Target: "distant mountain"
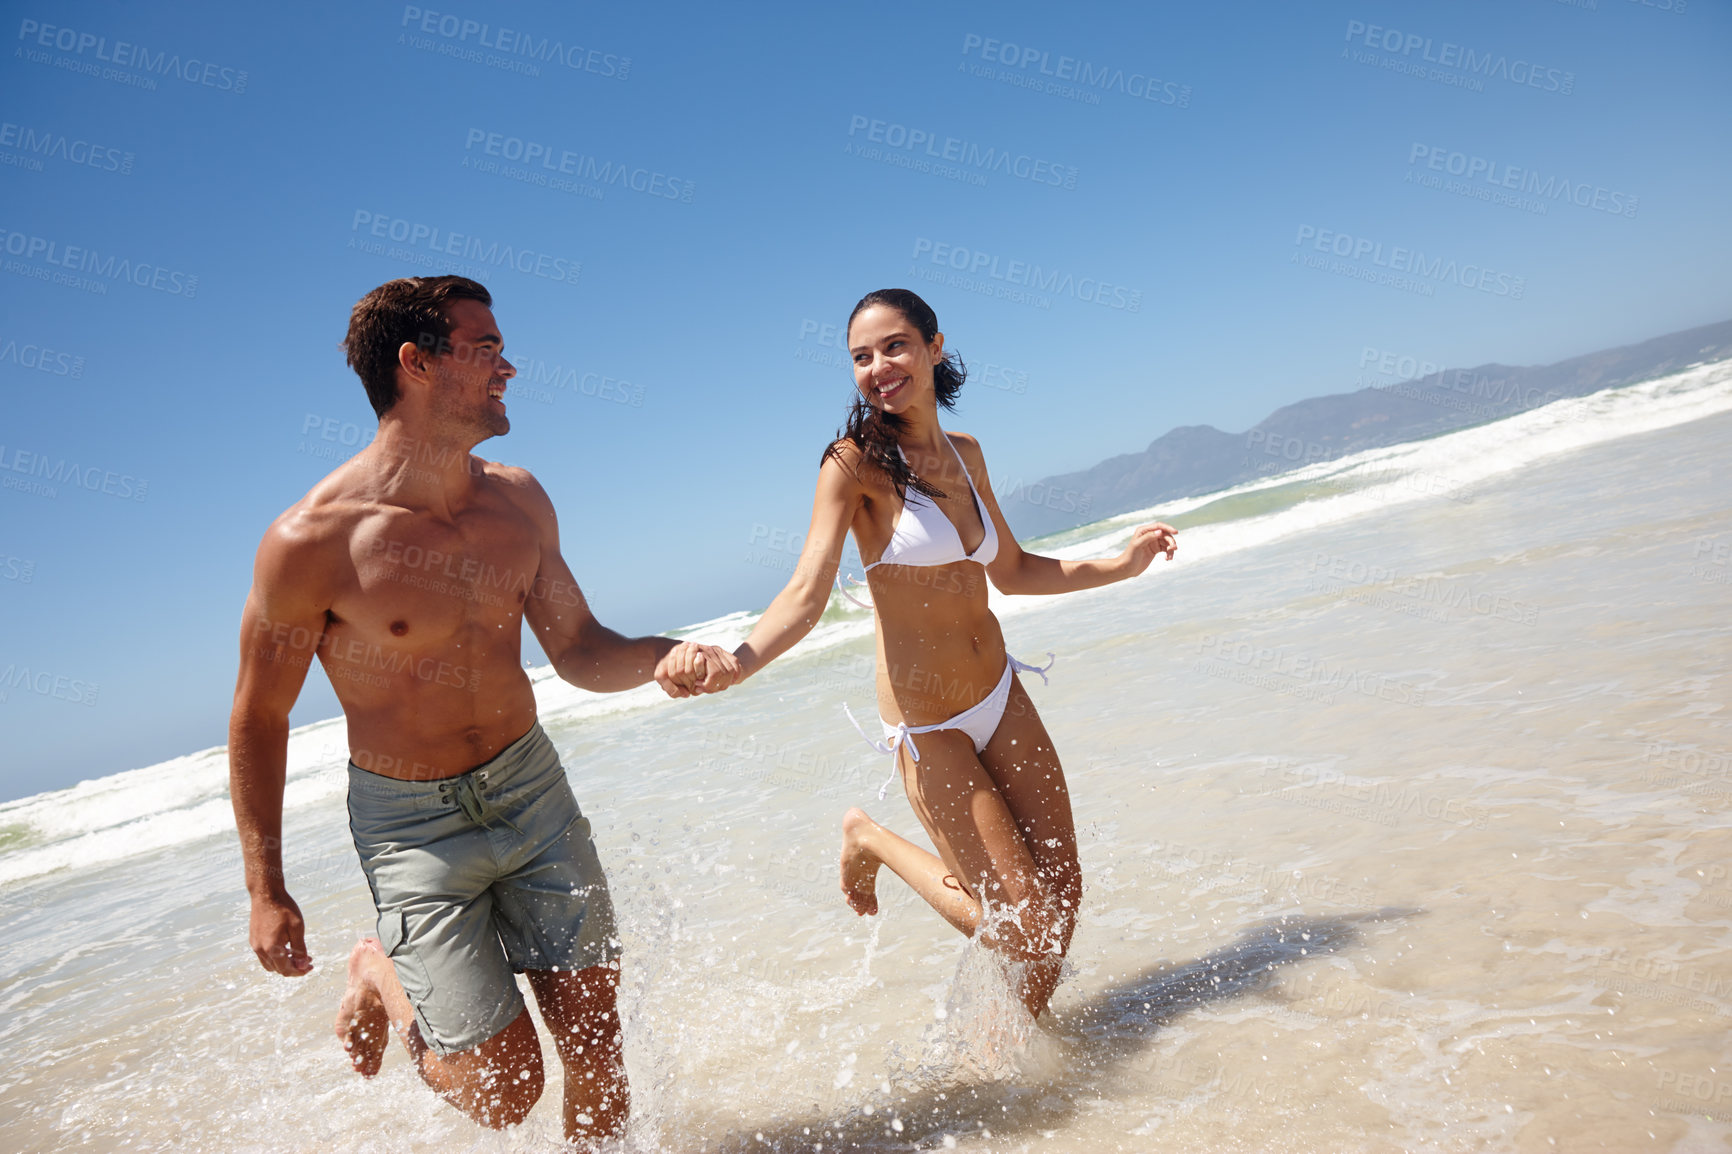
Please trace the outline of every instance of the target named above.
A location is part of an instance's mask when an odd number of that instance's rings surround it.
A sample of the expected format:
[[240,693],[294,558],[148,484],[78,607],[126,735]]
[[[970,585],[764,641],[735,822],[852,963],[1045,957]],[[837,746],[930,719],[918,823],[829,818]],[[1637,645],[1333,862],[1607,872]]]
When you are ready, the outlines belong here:
[[1174,428],[1151,443],[1144,452],[1112,457],[1085,471],[1050,477],[998,494],[1005,517],[1020,538],[1040,536],[1175,498],[1207,493],[1303,465],[1484,423],[1558,400],[1657,377],[1696,363],[1732,357],[1732,320],[1537,367],[1485,364],[1472,369],[1447,369],[1415,380],[1308,399],[1278,409],[1243,434],[1230,434],[1206,425]]

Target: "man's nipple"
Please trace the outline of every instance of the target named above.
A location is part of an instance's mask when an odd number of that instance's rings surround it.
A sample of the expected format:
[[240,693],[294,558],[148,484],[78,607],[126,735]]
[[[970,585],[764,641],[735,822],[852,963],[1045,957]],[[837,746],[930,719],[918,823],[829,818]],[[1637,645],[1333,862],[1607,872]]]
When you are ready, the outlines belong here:
[[395,636],[404,636],[408,631],[409,627],[406,621],[400,619],[392,622],[389,627],[391,633]]

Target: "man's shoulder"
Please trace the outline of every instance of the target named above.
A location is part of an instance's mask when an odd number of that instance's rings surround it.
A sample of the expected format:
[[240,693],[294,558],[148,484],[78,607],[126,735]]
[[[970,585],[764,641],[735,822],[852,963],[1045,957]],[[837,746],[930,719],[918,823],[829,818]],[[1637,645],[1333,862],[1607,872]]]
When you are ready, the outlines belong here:
[[552,501],[541,484],[527,468],[477,458],[481,474],[500,494],[532,515],[541,516],[553,513]]
[[475,457],[482,475],[499,484],[513,488],[538,492],[542,491],[539,483],[527,468]]
[[348,544],[357,527],[369,514],[377,511],[369,502],[358,500],[341,485],[332,483],[334,475],[322,481],[298,501],[278,516],[267,529],[261,549],[284,555],[285,559],[304,561],[329,551],[347,551]]

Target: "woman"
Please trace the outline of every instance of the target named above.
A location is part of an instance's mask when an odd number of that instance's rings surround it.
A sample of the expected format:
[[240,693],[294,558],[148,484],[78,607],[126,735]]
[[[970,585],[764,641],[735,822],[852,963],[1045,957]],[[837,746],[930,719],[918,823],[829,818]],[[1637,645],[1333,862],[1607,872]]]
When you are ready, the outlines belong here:
[[1036,1019],[1051,998],[1074,927],[1082,890],[1074,829],[1064,776],[1050,740],[1015,671],[1035,669],[1010,659],[982,577],[1006,594],[1053,594],[1099,586],[1140,574],[1159,552],[1173,558],[1177,539],[1164,523],[1139,527],[1122,554],[1113,560],[1063,561],[1022,552],[997,507],[979,445],[968,435],[941,431],[937,410],[953,408],[966,371],[955,354],[946,354],[933,310],[911,291],[890,288],[864,296],[849,317],[848,338],[858,392],[845,430],[822,457],[810,529],[798,568],[735,654],[747,678],[803,638],[825,611],[848,529],[853,531],[873,598],[878,636],[877,689],[886,742],[873,744],[893,757],[909,800],[938,852],[917,847],[853,808],[844,816],[840,885],[849,904],[860,915],[875,914],[877,868],[887,865],[953,926],[1018,964],[1019,996]]

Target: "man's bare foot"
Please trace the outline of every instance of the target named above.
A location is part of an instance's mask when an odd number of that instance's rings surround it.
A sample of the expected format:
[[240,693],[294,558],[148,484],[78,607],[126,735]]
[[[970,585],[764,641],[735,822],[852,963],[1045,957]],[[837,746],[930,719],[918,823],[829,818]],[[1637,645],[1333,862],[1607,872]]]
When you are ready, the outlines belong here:
[[335,1021],[334,1032],[341,1041],[355,1070],[367,1078],[379,1072],[390,1035],[389,1019],[372,971],[377,964],[389,964],[377,939],[366,938],[357,943],[348,961],[348,984]]
[[879,911],[874,884],[882,860],[866,846],[867,837],[879,827],[860,808],[850,808],[842,819],[843,843],[840,858],[840,872],[841,888],[850,907],[859,915],[874,915]]

